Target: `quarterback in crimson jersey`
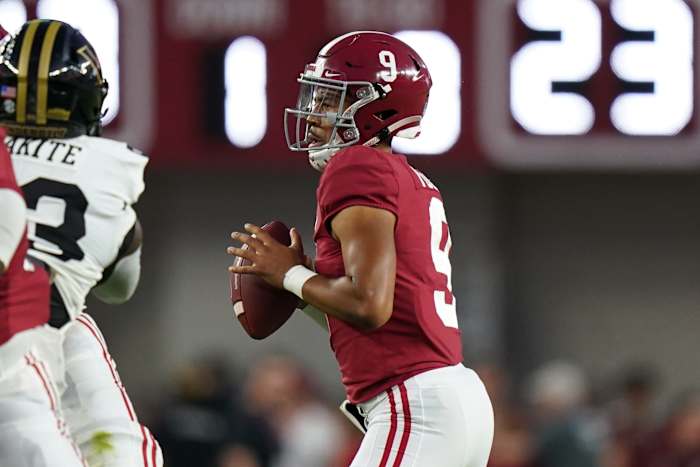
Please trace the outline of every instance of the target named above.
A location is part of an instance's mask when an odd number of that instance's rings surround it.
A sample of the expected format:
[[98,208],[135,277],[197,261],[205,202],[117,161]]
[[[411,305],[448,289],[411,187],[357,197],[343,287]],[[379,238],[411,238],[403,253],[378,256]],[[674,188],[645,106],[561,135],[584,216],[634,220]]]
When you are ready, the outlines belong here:
[[430,74],[422,59],[411,47],[389,34],[363,31],[340,36],[325,46],[298,79],[301,89],[296,108],[285,110],[287,142],[291,150],[308,152],[311,165],[322,173],[317,192],[317,216],[315,229],[316,257],[314,272],[305,266],[299,234],[292,228],[292,246],[283,246],[255,225],[245,224],[246,233],[234,232],[231,237],[245,244],[246,248],[229,247],[228,253],[251,260],[250,266],[231,266],[231,272],[257,274],[273,285],[293,292],[305,302],[326,315],[332,348],[337,358],[350,404],[355,407],[367,434],[351,466],[483,467],[487,463],[493,435],[493,414],[489,398],[477,374],[462,365],[461,343],[451,282],[450,236],[441,193],[427,177],[410,166],[405,157],[391,152],[392,137],[417,138],[431,85]]
[[[388,211],[394,216],[395,268],[394,301],[391,317],[381,328],[369,333],[331,315],[328,319],[332,345],[340,365],[344,384],[351,402],[364,401],[416,374],[432,369],[457,364],[462,361],[461,343],[455,312],[455,300],[451,293],[447,276],[437,271],[434,264],[449,253],[450,241],[440,193],[427,178],[409,166],[405,157],[368,147],[358,146],[342,150],[327,164],[318,187],[318,220],[314,238],[316,242],[316,273],[335,278],[346,276],[341,246],[333,236],[331,225],[336,214],[355,205]],[[442,316],[437,312],[441,309],[446,310]]]

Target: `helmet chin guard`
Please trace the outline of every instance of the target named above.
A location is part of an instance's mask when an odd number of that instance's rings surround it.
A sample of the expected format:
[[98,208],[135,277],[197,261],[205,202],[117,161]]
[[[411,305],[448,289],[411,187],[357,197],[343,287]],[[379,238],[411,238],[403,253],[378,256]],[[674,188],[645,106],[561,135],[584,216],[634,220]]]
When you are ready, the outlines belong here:
[[309,162],[312,167],[319,172],[323,171],[330,160],[341,148],[326,148],[328,149],[314,150],[310,150],[308,156]]
[[432,81],[426,66],[418,54],[406,44],[393,36],[382,32],[362,31],[345,34],[331,41],[320,51],[315,62],[308,65],[298,79],[300,90],[296,107],[285,109],[285,137],[289,149],[295,152],[308,152],[310,164],[317,170],[323,170],[330,159],[341,149],[358,144],[372,146],[392,137],[415,138],[420,134],[420,126]]

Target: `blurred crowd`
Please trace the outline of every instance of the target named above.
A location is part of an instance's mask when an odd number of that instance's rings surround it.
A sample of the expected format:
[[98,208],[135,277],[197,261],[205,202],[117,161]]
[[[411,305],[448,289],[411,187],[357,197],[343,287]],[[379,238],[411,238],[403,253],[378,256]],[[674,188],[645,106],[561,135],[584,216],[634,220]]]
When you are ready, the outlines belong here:
[[339,412],[321,398],[309,375],[295,359],[284,355],[272,355],[259,360],[241,382],[235,379],[222,360],[214,358],[204,359],[186,366],[176,375],[175,392],[162,408],[154,430],[164,451],[165,466],[176,467],[345,467],[349,464],[361,440],[361,435]]
[[543,365],[525,379],[525,393],[516,398],[506,373],[494,368],[483,368],[480,373],[486,384],[494,404],[496,423],[496,431],[489,467],[700,467],[700,391],[696,388],[677,395],[670,406],[659,410],[658,399],[659,380],[653,368],[645,365],[634,365],[620,371],[616,377],[597,388],[592,387],[585,373],[577,366],[569,362],[553,361]]
[[[488,389],[494,404],[496,431],[489,467],[700,467],[700,390],[691,390],[679,395],[668,408],[658,410],[658,378],[652,368],[638,365],[624,369],[603,388],[592,388],[584,372],[572,363],[553,360],[526,376],[517,391],[503,369],[487,365],[476,368]],[[347,467],[361,441],[361,435],[338,411],[335,404],[323,400],[309,373],[297,360],[285,355],[270,355],[257,362],[244,378],[234,378],[223,360],[213,358],[191,363],[176,375],[175,391],[160,409],[159,419],[154,428],[165,454],[165,466],[174,467]]]

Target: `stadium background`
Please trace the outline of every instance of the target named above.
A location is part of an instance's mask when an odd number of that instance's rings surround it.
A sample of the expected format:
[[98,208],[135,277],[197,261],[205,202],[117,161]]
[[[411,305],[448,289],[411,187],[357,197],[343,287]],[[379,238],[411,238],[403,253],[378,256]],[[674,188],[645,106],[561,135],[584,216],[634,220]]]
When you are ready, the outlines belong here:
[[[106,136],[128,141],[150,155],[146,190],[137,208],[145,231],[142,281],[134,298],[124,306],[110,307],[91,299],[88,308],[104,331],[123,380],[143,418],[159,428],[171,407],[195,401],[206,376],[232,381],[231,396],[245,398],[249,375],[268,354],[285,354],[301,367],[315,400],[330,407],[344,398],[338,372],[324,332],[302,316],[296,316],[270,339],[259,342],[247,338],[234,318],[228,299],[228,233],[247,221],[263,223],[275,217],[299,228],[310,250],[317,176],[301,156],[285,149],[282,110],[296,101],[296,76],[324,43],[342,32],[367,28],[399,33],[419,50],[433,72],[435,84],[425,132],[412,148],[412,161],[436,182],[444,195],[453,241],[453,279],[467,362],[491,382],[499,419],[507,412],[518,413],[518,420],[503,421],[496,450],[521,453],[523,462],[538,451],[540,421],[529,410],[550,395],[538,384],[585,396],[570,403],[580,413],[594,412],[607,428],[598,429],[602,453],[594,465],[625,465],[607,449],[617,443],[614,411],[624,399],[620,383],[640,380],[651,391],[648,430],[663,429],[678,395],[698,385],[700,361],[700,198],[697,45],[698,1],[487,0],[89,0],[0,1],[0,22],[11,31],[27,17],[50,16],[78,25],[98,49],[114,96]],[[191,465],[252,465],[218,455],[221,443],[212,442],[210,458]],[[626,111],[616,99],[622,96],[641,98]],[[554,361],[565,362],[548,373],[536,371]],[[700,453],[700,428],[695,425],[695,449]],[[500,459],[493,465],[525,465]],[[198,442],[207,437],[191,428]]]

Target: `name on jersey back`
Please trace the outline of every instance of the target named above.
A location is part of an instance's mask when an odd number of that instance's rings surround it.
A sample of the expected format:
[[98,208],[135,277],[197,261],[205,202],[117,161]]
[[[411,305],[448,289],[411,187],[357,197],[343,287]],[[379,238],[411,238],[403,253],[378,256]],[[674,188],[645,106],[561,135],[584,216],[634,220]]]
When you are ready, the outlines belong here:
[[82,151],[82,147],[61,140],[32,138],[16,137],[9,136],[5,138],[5,143],[13,155],[18,156],[24,156],[42,161],[58,163],[71,166],[75,164],[75,157]]

